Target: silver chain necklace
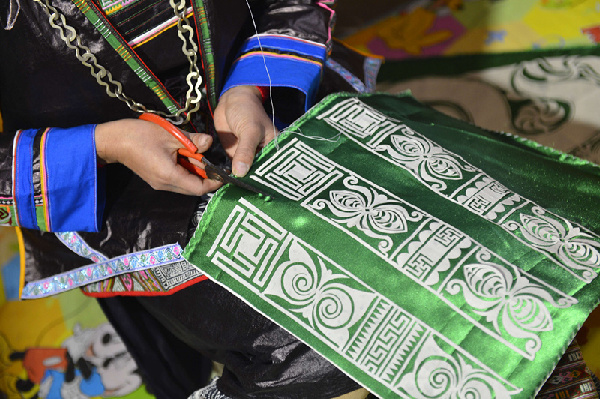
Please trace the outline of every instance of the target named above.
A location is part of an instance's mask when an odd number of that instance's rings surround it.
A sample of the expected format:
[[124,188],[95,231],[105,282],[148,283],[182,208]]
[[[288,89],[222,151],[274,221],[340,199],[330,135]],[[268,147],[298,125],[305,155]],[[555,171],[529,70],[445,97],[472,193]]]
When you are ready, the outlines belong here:
[[[63,14],[50,4],[50,0],[33,0],[42,6],[49,18],[49,25],[58,31],[61,38],[69,48],[73,50],[77,59],[90,70],[90,74],[95,78],[98,84],[104,87],[108,96],[122,100],[131,110],[140,113],[149,112],[157,114],[167,119],[174,124],[180,125],[189,122],[192,114],[199,110],[202,96],[201,89],[202,77],[197,64],[198,47],[193,39],[194,32],[186,15],[185,0],[180,0],[177,4],[175,0],[168,0],[178,19],[178,35],[182,42],[182,51],[188,60],[189,64],[189,71],[186,78],[188,89],[184,106],[173,114],[149,109],[142,104],[137,102],[123,92],[121,82],[114,80],[109,70],[99,64],[95,56],[88,47],[82,44],[76,30],[67,23]],[[187,39],[184,33],[188,33]]]

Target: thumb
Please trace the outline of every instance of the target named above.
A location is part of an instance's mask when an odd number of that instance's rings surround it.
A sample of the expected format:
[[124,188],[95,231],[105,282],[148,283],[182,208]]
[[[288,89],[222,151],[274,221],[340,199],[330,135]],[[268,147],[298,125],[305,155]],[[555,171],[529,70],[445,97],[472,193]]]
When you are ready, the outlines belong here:
[[197,133],[190,133],[189,135],[191,140],[196,146],[198,148],[198,152],[202,153],[208,150],[212,144],[213,140],[211,136],[207,134]]
[[258,147],[262,140],[261,127],[257,125],[252,131],[242,135],[238,138],[238,143],[232,161],[232,171],[235,176],[242,177],[247,174],[252,164]]

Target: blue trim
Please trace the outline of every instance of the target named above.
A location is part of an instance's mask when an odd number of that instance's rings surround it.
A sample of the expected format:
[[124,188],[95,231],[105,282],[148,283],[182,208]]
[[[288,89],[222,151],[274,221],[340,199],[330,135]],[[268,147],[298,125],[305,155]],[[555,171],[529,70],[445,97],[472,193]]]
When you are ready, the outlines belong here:
[[95,139],[95,130],[98,125],[93,125],[93,134],[92,134],[94,154],[94,164],[95,174],[97,178],[96,191],[96,212],[95,216],[96,222],[96,231],[101,231],[103,224],[103,216],[106,200],[106,171],[104,167],[99,167],[98,163]]
[[363,65],[364,73],[364,82],[368,93],[372,93],[376,91],[376,86],[377,76],[380,68],[383,62],[383,59],[371,57],[367,57],[364,61],[364,67]]
[[301,55],[313,57],[324,61],[326,57],[327,53],[325,46],[321,46],[313,43],[287,37],[268,35],[262,35],[258,36],[253,36],[246,41],[241,50],[241,54],[253,50],[260,50],[262,45],[262,49],[275,49],[287,52],[292,52]]
[[49,202],[49,215],[53,231],[99,231],[102,209],[105,199],[103,190],[99,190],[102,178],[98,179],[96,150],[94,137],[95,125],[84,125],[71,128],[54,128],[47,132],[45,162],[47,194]]
[[20,299],[32,299],[46,297],[123,274],[140,271],[184,260],[182,255],[183,251],[180,244],[176,243],[132,253],[109,259],[104,259],[98,262],[83,266],[76,269],[39,280],[28,282],[23,288]]
[[108,257],[93,248],[76,232],[62,232],[58,233],[55,233],[55,236],[67,247],[73,252],[80,256],[91,260],[96,263],[108,260]]
[[33,170],[32,160],[34,139],[38,131],[37,129],[30,129],[21,131],[17,144],[15,160],[15,177],[16,183],[14,196],[17,207],[17,217],[18,223],[21,227],[31,229],[38,229],[34,198],[34,191],[32,178]]
[[361,80],[340,64],[332,59],[327,59],[326,66],[335,72],[339,75],[354,88],[357,92],[362,93],[366,93],[367,89],[365,85]]
[[[260,53],[257,53],[240,59],[234,64],[221,94],[234,87],[243,85],[264,86],[269,87],[270,83],[273,87],[288,87],[295,88],[304,93],[306,97],[305,104],[305,112],[311,107],[315,97],[320,79],[322,67],[311,62],[292,58],[281,58]],[[265,68],[265,62],[268,69],[269,75]]]

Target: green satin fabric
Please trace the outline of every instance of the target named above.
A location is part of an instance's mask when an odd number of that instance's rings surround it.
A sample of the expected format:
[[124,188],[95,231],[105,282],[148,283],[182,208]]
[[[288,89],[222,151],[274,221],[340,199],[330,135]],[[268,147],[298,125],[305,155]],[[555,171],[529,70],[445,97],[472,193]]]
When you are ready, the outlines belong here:
[[245,181],[273,194],[271,201],[230,185],[220,190],[212,200],[184,256],[205,273],[308,344],[379,397],[446,398],[533,398],[599,299],[600,241],[600,166],[509,135],[486,131],[443,115],[406,96],[379,94],[357,96],[343,95],[328,97],[283,133],[277,143],[271,143],[261,154]]

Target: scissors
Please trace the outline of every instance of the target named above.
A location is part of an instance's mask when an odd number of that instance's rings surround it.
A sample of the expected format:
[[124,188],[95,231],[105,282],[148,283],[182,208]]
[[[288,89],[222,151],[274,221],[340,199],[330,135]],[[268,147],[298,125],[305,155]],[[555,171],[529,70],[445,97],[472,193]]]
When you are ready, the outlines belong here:
[[[268,197],[269,195],[234,177],[224,170],[210,162],[203,154],[198,152],[198,148],[186,135],[164,118],[152,113],[143,113],[139,119],[154,123],[166,130],[180,142],[185,147],[178,149],[178,163],[184,167],[189,171],[201,177],[226,183],[231,183],[238,186],[259,194]],[[188,158],[195,159],[204,165],[204,169],[200,168],[189,161]]]

